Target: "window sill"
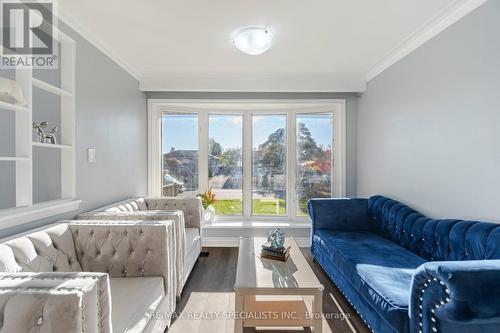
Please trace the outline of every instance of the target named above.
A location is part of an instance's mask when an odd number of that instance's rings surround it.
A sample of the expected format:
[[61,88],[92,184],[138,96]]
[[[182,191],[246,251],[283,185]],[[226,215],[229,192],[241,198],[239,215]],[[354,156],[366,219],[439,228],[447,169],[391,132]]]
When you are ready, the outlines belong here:
[[82,200],[66,199],[57,200],[36,204],[30,207],[19,207],[5,210],[0,213],[0,229],[4,229],[24,224],[30,222],[73,211],[78,210]]
[[250,221],[221,220],[208,224],[204,224],[203,227],[208,229],[215,228],[234,228],[263,229],[269,229],[270,227],[289,228],[311,228],[311,222],[307,221]]

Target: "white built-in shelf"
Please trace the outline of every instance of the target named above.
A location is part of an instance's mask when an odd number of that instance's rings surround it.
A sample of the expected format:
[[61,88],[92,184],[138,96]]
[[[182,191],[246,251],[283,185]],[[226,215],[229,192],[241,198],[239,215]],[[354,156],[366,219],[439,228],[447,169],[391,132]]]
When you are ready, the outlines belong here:
[[[33,77],[33,70],[29,67],[15,67],[15,80],[19,85],[27,102],[27,106],[20,106],[0,101],[0,110],[14,111],[11,123],[15,130],[15,150],[11,156],[0,157],[0,163],[13,163],[15,167],[15,207],[6,209],[0,209],[0,230],[6,228],[57,215],[78,209],[80,201],[76,199],[75,170],[75,96],[75,58],[76,46],[74,41],[59,30],[54,36],[60,44],[61,74],[61,83],[60,87]],[[41,100],[33,100],[33,91],[35,87],[60,98],[57,102],[60,106],[60,117],[59,132],[62,144],[53,144],[33,142],[33,109],[40,106]],[[54,163],[60,163],[60,171],[58,175],[60,179],[60,200],[38,203],[33,202],[35,191],[46,191],[47,184],[34,177],[35,173],[40,171],[40,163],[33,163],[34,159],[50,158],[49,150],[62,152],[59,160]],[[39,152],[44,156],[37,156]]]
[[0,101],[0,109],[3,109],[11,111],[19,111],[28,112],[29,110],[29,108],[22,106],[17,105],[2,101]]
[[51,148],[60,149],[70,149],[73,147],[70,145],[52,144],[46,143],[34,142],[31,144],[35,147]]
[[0,157],[0,161],[28,161],[31,159],[28,157]]
[[60,199],[26,206],[22,206],[10,209],[0,210],[0,227],[5,228],[21,225],[20,224],[61,214],[77,210],[81,204],[81,200],[71,199]]
[[56,94],[60,96],[67,96],[71,97],[72,96],[72,92],[63,89],[45,82],[35,78],[32,78],[33,86],[42,89],[51,93]]

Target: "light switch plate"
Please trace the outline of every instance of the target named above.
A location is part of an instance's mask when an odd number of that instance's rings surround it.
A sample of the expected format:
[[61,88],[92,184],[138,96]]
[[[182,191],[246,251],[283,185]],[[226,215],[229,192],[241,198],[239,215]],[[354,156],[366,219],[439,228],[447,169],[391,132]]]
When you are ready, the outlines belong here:
[[95,163],[96,161],[96,149],[94,148],[89,148],[87,151],[88,162],[91,163]]

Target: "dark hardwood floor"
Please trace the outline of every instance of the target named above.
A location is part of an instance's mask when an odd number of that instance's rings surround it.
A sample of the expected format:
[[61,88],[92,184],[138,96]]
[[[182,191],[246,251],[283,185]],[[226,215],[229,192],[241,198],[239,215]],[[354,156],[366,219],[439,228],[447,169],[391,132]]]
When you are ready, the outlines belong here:
[[[172,326],[167,332],[172,333],[234,333],[234,321],[227,317],[234,309],[234,293],[233,289],[236,273],[238,248],[206,248],[203,250],[209,252],[209,257],[200,257],[189,278],[177,307]],[[323,312],[329,314],[333,317],[342,317],[348,319],[328,319],[323,321],[323,332],[341,333],[362,332],[371,332],[330,280],[319,265],[312,260],[312,256],[308,248],[303,248],[302,251],[313,270],[325,287],[323,299]],[[263,330],[245,329],[245,333],[254,332],[310,332],[309,328],[294,330]]]

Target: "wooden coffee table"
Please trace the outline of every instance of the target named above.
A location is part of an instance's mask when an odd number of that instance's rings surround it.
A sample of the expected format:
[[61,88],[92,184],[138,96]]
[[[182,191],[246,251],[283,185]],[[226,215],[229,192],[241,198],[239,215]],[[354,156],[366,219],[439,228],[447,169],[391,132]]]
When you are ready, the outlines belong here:
[[286,262],[268,259],[260,258],[261,245],[267,241],[263,238],[242,238],[240,242],[235,287],[235,333],[241,333],[244,327],[309,327],[314,328],[314,332],[322,332],[322,306],[323,286],[316,277],[293,238],[287,238],[285,244],[291,245],[290,256]]

